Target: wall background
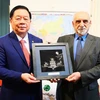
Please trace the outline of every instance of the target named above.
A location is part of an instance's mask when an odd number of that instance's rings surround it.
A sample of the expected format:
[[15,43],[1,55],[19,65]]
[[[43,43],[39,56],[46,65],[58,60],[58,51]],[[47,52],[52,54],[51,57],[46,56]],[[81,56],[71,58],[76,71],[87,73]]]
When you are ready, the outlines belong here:
[[15,5],[22,4],[26,6],[31,10],[29,11],[66,11],[73,12],[83,10],[90,12],[91,12],[91,1],[93,0],[78,0],[72,1],[74,0],[21,0],[13,1],[15,0],[10,0],[10,4],[11,8],[15,6]]

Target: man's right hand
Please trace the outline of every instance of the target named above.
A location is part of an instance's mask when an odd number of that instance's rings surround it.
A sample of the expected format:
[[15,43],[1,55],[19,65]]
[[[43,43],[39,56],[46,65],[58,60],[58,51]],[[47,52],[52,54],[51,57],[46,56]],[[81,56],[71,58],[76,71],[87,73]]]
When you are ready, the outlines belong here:
[[27,73],[22,73],[21,75],[21,79],[27,83],[29,84],[33,83],[37,83],[41,81],[39,80],[37,80],[31,72],[31,74]]

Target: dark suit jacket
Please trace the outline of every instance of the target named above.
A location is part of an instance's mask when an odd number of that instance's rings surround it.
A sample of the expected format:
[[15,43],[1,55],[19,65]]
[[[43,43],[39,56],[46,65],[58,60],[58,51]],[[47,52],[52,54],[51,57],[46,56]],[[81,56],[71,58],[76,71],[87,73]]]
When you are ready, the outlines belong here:
[[58,40],[58,42],[66,42],[64,43],[68,42],[69,46],[70,53],[73,67],[73,71],[75,72],[77,71],[81,73],[81,79],[75,83],[69,82],[63,79],[62,80],[58,82],[57,91],[57,100],[99,100],[99,96],[97,80],[100,76],[100,39],[97,37],[90,35],[88,35],[85,43],[81,57],[79,62],[77,66],[75,66],[74,61],[73,50],[74,38],[74,34],[70,35],[68,35],[60,37]]
[[[0,77],[3,81],[3,84],[1,88],[0,100],[42,100],[42,93],[41,82],[32,84],[27,84],[26,82],[22,81],[21,76],[22,73],[31,73],[33,71],[32,56],[31,57],[31,65],[30,67],[28,66],[26,61],[22,50],[19,42],[14,32],[10,32],[12,33],[6,35],[6,36],[0,38]],[[29,43],[30,47],[30,51],[32,54],[32,41],[34,41],[34,43],[41,43],[42,41],[42,39],[39,39],[39,38],[32,35],[28,33]]]

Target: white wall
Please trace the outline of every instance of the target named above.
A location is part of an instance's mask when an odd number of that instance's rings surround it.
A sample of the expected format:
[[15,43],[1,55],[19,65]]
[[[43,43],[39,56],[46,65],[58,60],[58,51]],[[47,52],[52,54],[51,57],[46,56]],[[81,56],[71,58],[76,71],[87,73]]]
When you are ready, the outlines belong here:
[[31,11],[65,11],[74,12],[82,10],[87,11],[90,13],[91,11],[91,0],[10,0],[10,6],[11,8],[15,6],[16,5],[22,4],[23,5],[27,6],[30,10]]
[[100,38],[100,10],[99,12],[100,6],[100,0],[92,0],[92,7],[91,12],[92,10],[91,14],[92,12],[92,24],[90,32],[91,30],[91,34],[96,35],[94,36],[99,36]]

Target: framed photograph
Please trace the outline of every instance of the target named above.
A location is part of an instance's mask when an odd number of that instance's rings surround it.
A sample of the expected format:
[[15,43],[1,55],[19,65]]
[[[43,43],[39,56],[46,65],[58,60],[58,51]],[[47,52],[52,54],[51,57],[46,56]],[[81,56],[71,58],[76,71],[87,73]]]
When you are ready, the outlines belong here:
[[33,72],[35,77],[40,80],[47,79],[60,78],[64,78],[71,74],[72,72],[72,65],[70,57],[69,48],[68,43],[60,43],[50,44],[36,43],[32,43],[33,64]]

